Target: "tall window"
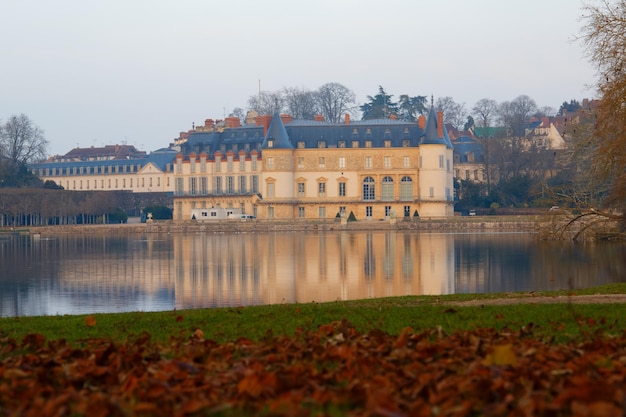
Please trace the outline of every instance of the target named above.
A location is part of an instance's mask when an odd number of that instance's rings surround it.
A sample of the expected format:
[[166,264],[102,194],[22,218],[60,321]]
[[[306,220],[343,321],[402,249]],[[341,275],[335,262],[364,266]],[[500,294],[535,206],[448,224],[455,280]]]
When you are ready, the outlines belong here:
[[387,201],[392,201],[394,198],[394,184],[393,179],[389,176],[387,176],[382,179],[382,200]]
[[363,181],[363,200],[374,200],[375,198],[375,182],[373,178],[371,177],[366,177]]
[[233,157],[232,155],[228,155],[227,158],[227,168],[228,172],[232,172],[233,170]]
[[203,196],[204,195],[208,194],[208,181],[207,177],[200,177],[200,192]]
[[244,193],[247,192],[247,184],[246,177],[245,175],[241,175],[240,177],[239,175],[239,191],[240,193]]
[[318,183],[318,196],[321,197],[325,197],[326,195],[326,183],[322,182]]
[[339,168],[345,168],[345,165],[346,161],[345,157],[339,157]]
[[222,192],[222,177],[221,177],[217,176],[219,177],[214,177],[214,192],[217,194],[221,194]]
[[196,160],[194,159],[190,159],[190,173],[195,173],[196,171]]
[[444,168],[444,157],[443,155],[439,155],[439,168]]
[[189,191],[191,195],[196,195],[197,193],[197,178],[195,177],[190,177],[189,180]]
[[239,160],[239,170],[240,172],[244,172],[245,170],[245,157],[242,155],[240,155]]
[[274,213],[274,207],[272,206],[268,206],[268,218],[274,218],[275,214]]
[[318,161],[319,167],[320,168],[325,168],[325,157],[319,157]]
[[412,178],[408,176],[404,176],[401,180],[400,189],[400,199],[403,201],[409,201],[413,199],[413,183]]
[[388,169],[391,168],[391,157],[389,156],[385,156],[384,159],[384,168]]
[[257,175],[253,175],[251,178],[252,182],[252,190],[250,190],[254,193],[258,193],[259,191],[259,184],[258,177]]
[[406,168],[410,168],[410,157],[408,156],[404,156],[403,159],[403,167]]
[[302,157],[298,157],[297,160],[297,166],[299,169],[303,169],[304,167],[304,158]]
[[234,189],[234,176],[227,176],[226,179],[226,190],[228,194],[233,194],[235,190]]
[[322,206],[318,208],[318,217],[321,218],[325,218],[326,216],[326,208]]
[[297,192],[299,197],[304,197],[305,195],[305,183],[301,182],[297,184]]
[[178,195],[182,195],[184,191],[184,178],[176,178],[175,181],[175,194]]
[[366,217],[370,217],[371,218],[373,214],[373,211],[372,206],[366,206]]
[[274,167],[274,161],[273,157],[268,157],[266,167],[269,169],[273,169]]
[[268,198],[273,198],[275,194],[275,184],[273,183],[268,183],[267,186],[267,194]]
[[339,184],[338,195],[341,197],[345,197],[346,195],[346,183],[344,182],[339,182]]
[[304,218],[305,216],[305,207],[298,207],[298,217],[300,218]]
[[372,157],[370,156],[366,156],[365,159],[365,168],[372,168]]
[[215,172],[221,172],[221,157],[219,156],[215,156]]

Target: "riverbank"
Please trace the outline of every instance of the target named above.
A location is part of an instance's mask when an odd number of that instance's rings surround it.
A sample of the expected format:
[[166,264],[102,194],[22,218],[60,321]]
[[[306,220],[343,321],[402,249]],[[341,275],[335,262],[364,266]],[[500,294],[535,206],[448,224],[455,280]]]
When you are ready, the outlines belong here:
[[324,221],[310,221],[258,220],[244,221],[230,220],[218,222],[180,221],[154,221],[147,223],[112,224],[100,225],[76,225],[44,226],[0,229],[0,234],[18,234],[40,236],[46,236],[62,234],[120,234],[183,233],[256,233],[293,231],[304,232],[346,230],[350,231],[381,230],[449,231],[466,231],[470,232],[491,231],[511,231],[537,233],[542,226],[550,222],[550,216],[521,215],[519,216],[468,216],[436,219],[402,220],[395,221],[390,220],[355,221],[344,224],[334,220]]

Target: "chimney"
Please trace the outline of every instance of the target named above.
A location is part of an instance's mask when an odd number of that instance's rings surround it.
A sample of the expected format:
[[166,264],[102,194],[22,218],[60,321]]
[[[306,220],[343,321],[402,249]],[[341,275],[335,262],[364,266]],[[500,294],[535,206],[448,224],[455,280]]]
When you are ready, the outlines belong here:
[[264,137],[266,136],[272,119],[272,116],[270,115],[266,115],[264,121]]
[[292,122],[294,117],[288,114],[281,114],[280,116],[283,123],[283,124],[287,124]]
[[443,138],[443,128],[444,130],[443,121],[443,113],[442,111],[438,111],[437,114],[437,128],[438,136],[439,138]]
[[418,118],[417,123],[418,121],[418,126],[423,130],[425,129],[426,123],[426,119],[424,115],[422,113]]
[[394,114],[390,114],[389,119],[392,120],[397,120],[397,116]]
[[225,118],[225,123],[224,127],[227,128],[234,128],[239,127],[241,126],[240,119],[237,117],[229,117]]
[[211,130],[214,128],[214,123],[213,119],[209,119],[211,118],[205,120],[205,127]]
[[323,115],[319,114],[317,114],[314,116],[314,120],[319,122],[323,122],[324,120],[324,119]]
[[347,126],[348,125],[350,124],[350,114],[346,113],[345,115],[344,122]]

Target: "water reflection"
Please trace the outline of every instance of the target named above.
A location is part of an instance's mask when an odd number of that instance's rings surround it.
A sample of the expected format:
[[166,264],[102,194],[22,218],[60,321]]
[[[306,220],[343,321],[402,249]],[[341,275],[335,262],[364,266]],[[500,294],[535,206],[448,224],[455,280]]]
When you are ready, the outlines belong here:
[[369,232],[274,233],[258,234],[149,235],[144,240],[131,237],[91,236],[61,237],[50,239],[35,239],[31,237],[0,236],[0,316],[67,314],[124,311],[144,311],[212,307],[343,300],[405,295],[496,292],[580,288],[625,280],[625,246],[619,243],[578,245],[567,242],[540,242],[525,234],[447,234],[375,231]]

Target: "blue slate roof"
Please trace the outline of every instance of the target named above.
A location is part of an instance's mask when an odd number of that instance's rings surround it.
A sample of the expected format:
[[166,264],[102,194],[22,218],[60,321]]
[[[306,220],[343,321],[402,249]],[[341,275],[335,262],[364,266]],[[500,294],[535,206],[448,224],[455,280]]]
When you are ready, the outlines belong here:
[[292,143],[291,143],[283,122],[279,114],[277,112],[272,118],[270,125],[268,129],[261,148],[267,148],[270,141],[273,141],[272,147],[276,148],[285,149],[293,149],[294,147]]
[[[445,132],[445,128],[442,129],[444,133],[444,137],[439,137],[438,128],[438,121],[437,114],[432,106],[427,117],[426,125],[424,135],[420,143],[423,144],[442,144],[448,146],[445,137],[447,135]],[[449,143],[449,137],[448,140]],[[451,141],[450,144],[451,147]]]
[[466,136],[462,136],[454,141],[454,147],[455,163],[470,163],[470,155],[473,155],[473,163],[485,163],[485,156],[483,147],[479,140]]
[[56,169],[69,174],[69,170],[75,168],[85,168],[86,172],[93,173],[96,167],[123,166],[143,167],[149,163],[152,163],[162,171],[166,171],[167,165],[173,162],[178,152],[170,149],[167,148],[154,151],[145,157],[141,158],[120,159],[108,160],[76,161],[58,162],[41,162],[28,165],[30,169]]

